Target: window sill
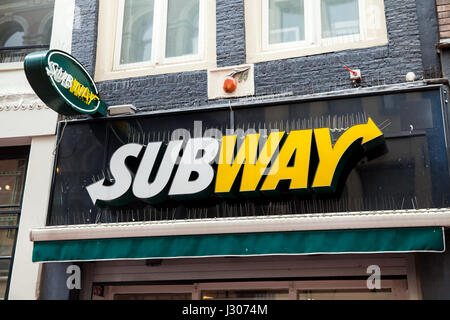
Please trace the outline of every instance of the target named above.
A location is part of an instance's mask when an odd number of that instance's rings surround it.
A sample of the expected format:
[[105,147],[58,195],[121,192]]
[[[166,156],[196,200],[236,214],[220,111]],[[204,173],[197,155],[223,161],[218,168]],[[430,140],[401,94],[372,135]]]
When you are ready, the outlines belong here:
[[22,62],[13,62],[9,63],[0,63],[0,71],[6,71],[23,70],[24,68],[24,63]]
[[389,40],[385,39],[380,39],[360,41],[349,43],[337,43],[332,45],[324,46],[317,45],[315,46],[286,48],[277,50],[254,52],[247,52],[247,63],[254,63],[270,61],[315,55],[329,53],[333,52],[366,48],[387,45]]
[[95,81],[97,82],[130,78],[149,76],[156,75],[175,73],[198,71],[205,70],[216,67],[216,59],[213,61],[204,60],[198,61],[193,61],[182,63],[147,66],[140,66],[136,67],[125,68],[118,70],[97,70],[95,74]]

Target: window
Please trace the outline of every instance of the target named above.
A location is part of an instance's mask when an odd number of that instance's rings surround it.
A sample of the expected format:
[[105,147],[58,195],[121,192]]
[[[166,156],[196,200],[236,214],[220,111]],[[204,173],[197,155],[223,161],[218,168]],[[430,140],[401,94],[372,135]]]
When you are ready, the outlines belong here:
[[120,55],[120,58],[116,56],[116,64],[123,65],[134,63],[146,62],[153,64],[164,62],[171,58],[177,57],[181,57],[185,60],[198,58],[199,10],[199,6],[200,0],[172,0],[166,1],[144,0],[120,0],[119,13],[122,19],[121,23],[118,24],[118,30],[117,35],[121,38],[118,39],[116,49]]
[[54,0],[30,1],[15,1],[8,0],[0,2],[0,63],[21,62],[29,52],[43,50],[49,48],[51,35],[53,16]]
[[321,22],[322,38],[327,38],[352,35],[360,35],[359,0],[322,0],[321,11]]
[[12,263],[13,253],[17,234],[25,175],[27,165],[28,149],[18,148],[0,148],[0,300],[4,299],[7,294],[9,279]]
[[265,40],[271,45],[282,43],[304,41],[305,39],[305,11],[304,0],[277,1],[273,0],[269,0],[265,5],[269,7],[264,11],[268,16],[268,23],[266,23],[268,31],[268,35]]
[[[215,66],[215,1],[203,0],[118,0],[108,1],[102,0],[100,4],[100,21],[96,80],[107,80],[116,78],[154,74],[206,69]],[[115,30],[115,37],[108,35],[111,29],[107,30],[108,26]],[[112,56],[107,50],[113,51]]]
[[153,27],[154,5],[154,1],[136,0],[126,0],[120,2],[123,7],[123,15],[122,30],[117,34],[121,36],[120,49],[120,64],[125,64],[141,62],[148,60],[150,61],[152,49]]
[[246,0],[246,22],[247,62],[256,62],[289,58],[323,53],[335,51],[360,48],[387,44],[387,34],[383,0],[264,0],[258,1]]

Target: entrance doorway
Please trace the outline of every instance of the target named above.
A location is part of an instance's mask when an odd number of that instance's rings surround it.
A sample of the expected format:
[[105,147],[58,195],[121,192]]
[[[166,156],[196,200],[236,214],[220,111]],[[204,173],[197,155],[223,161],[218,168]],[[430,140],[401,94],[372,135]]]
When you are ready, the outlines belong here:
[[[188,300],[217,299],[283,299],[287,300],[340,299],[420,299],[419,286],[415,269],[414,256],[410,254],[375,254],[344,255],[233,257],[183,259],[112,261],[83,263],[83,278],[81,300],[100,299],[175,299]],[[377,290],[369,290],[366,283],[369,278],[368,266],[379,266],[381,273],[381,288]]]
[[[195,283],[188,285],[164,285],[104,286],[102,296],[93,295],[93,299],[117,300],[403,300],[408,299],[407,279],[394,279],[392,280],[381,280],[381,289],[369,290],[365,280],[319,280],[297,281],[285,281],[225,282]],[[96,287],[94,286],[94,294],[96,291]]]

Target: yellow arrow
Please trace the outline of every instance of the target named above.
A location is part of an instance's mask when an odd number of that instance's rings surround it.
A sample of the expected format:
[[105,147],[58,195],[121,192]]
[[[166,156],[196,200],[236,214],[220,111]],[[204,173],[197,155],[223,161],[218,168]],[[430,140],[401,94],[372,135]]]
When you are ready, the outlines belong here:
[[327,128],[314,129],[314,133],[319,156],[319,164],[317,169],[312,187],[314,188],[333,187],[333,180],[343,155],[350,147],[353,143],[362,138],[361,145],[363,145],[379,137],[383,136],[383,133],[369,117],[367,124],[363,124],[354,126],[345,131],[338,140],[333,147],[331,141],[330,130]]

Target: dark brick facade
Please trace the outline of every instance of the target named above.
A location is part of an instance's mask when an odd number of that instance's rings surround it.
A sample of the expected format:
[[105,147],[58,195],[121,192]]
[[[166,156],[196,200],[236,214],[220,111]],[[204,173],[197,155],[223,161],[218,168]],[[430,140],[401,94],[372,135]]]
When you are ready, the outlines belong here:
[[220,0],[216,2],[216,27],[217,59],[217,67],[223,67],[242,64],[246,64],[245,39],[244,1],[245,0],[222,1]]
[[72,49],[72,55],[77,58],[92,75],[94,74],[96,55],[97,30],[98,16],[98,1],[86,0],[76,0],[76,8],[75,12]]
[[[420,77],[424,74],[423,59],[418,14],[415,0],[385,0],[385,9],[389,43],[385,46],[347,51],[259,63],[255,64],[255,96],[290,93],[298,95],[352,88],[347,71],[342,67],[345,64],[362,70],[363,79],[362,86],[397,83],[404,82],[406,73],[411,71]],[[140,111],[201,106],[228,102],[224,100],[207,100],[207,71],[202,71],[160,75],[101,82],[99,88],[105,101],[111,105],[133,103]],[[244,0],[217,0],[216,13],[217,31],[217,67],[246,63],[245,44]],[[96,28],[98,12],[98,3],[90,0],[76,0],[77,6],[81,8],[83,18],[81,30],[74,30],[73,53],[92,72],[95,65]]]

